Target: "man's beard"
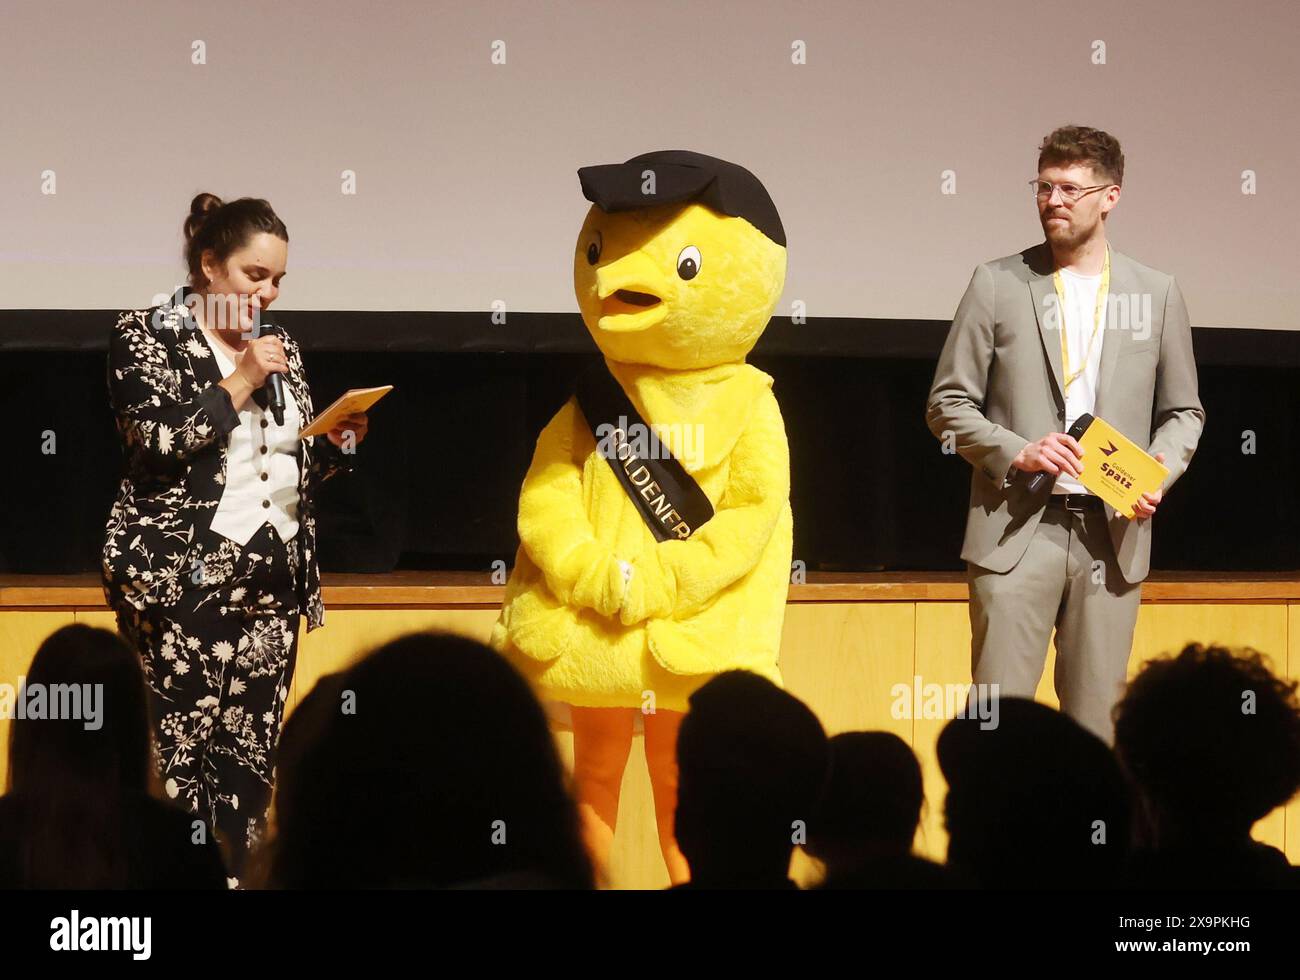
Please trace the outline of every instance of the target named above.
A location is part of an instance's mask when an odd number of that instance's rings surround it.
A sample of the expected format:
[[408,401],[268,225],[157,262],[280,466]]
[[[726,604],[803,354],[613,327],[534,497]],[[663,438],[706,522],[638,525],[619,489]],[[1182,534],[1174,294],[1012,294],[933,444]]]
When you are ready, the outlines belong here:
[[1042,225],[1046,239],[1052,244],[1068,247],[1076,247],[1088,239],[1093,231],[1093,227],[1081,227],[1073,223],[1062,225],[1049,224],[1047,219],[1043,219]]

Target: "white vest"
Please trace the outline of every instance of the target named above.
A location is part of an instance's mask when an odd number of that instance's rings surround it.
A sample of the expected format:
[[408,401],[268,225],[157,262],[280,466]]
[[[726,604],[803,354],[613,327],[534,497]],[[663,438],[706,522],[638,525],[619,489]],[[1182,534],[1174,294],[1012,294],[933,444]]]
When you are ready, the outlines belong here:
[[[299,476],[298,456],[300,443],[297,434],[301,427],[301,416],[289,385],[283,385],[286,404],[283,426],[277,425],[270,411],[263,412],[251,396],[238,413],[240,423],[228,436],[224,490],[211,524],[212,530],[243,546],[268,521],[275,527],[282,541],[288,542],[298,532]],[[201,330],[225,378],[235,371],[235,363]]]

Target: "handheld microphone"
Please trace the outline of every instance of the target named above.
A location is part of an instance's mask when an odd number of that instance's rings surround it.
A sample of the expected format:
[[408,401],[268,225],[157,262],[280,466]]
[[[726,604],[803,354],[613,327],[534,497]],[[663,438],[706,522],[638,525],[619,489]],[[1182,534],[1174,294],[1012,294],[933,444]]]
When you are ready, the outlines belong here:
[[[1033,494],[1038,492],[1044,484],[1050,480],[1051,485],[1054,485],[1058,475],[1054,475],[1046,471],[1038,471],[1029,481],[1027,487],[1029,493]],[[1090,414],[1086,413],[1079,417],[1066,433],[1076,441],[1080,439],[1092,422],[1094,417]]]
[[[265,390],[268,404],[277,425],[283,426],[286,407],[283,385],[283,379],[281,373],[269,373],[265,385]],[[262,321],[258,333],[259,337],[262,333],[277,334],[281,333],[279,326],[273,322]]]

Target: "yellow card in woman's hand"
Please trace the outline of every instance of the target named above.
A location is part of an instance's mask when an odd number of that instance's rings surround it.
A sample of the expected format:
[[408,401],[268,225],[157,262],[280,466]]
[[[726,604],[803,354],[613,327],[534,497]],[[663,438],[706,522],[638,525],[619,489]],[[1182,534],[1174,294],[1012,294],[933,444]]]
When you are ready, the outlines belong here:
[[385,386],[362,389],[350,389],[315,418],[310,425],[300,431],[299,438],[325,434],[332,430],[339,421],[354,413],[366,411],[394,388],[391,384]]

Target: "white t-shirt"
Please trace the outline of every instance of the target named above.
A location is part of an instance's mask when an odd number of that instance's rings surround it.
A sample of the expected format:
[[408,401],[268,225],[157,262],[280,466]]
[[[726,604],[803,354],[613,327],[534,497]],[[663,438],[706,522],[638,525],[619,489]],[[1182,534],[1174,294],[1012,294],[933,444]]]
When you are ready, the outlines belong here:
[[[1062,267],[1060,271],[1065,299],[1063,312],[1066,342],[1068,346],[1071,373],[1077,371],[1088,348],[1095,324],[1097,295],[1102,275],[1083,276]],[[1106,331],[1105,312],[1103,308],[1101,326],[1098,330],[1084,371],[1075,378],[1066,391],[1065,424],[1062,431],[1067,431],[1081,415],[1095,412],[1101,353]],[[1056,479],[1052,492],[1058,494],[1091,492],[1063,471]]]
[[[239,425],[228,434],[226,483],[211,525],[214,531],[243,546],[268,520],[275,527],[282,541],[290,541],[298,531],[298,456],[300,441],[296,435],[301,428],[301,416],[289,385],[283,386],[286,405],[283,425],[277,425],[271,412],[262,410],[251,396],[239,411]],[[224,378],[236,370],[233,360],[202,330]]]

